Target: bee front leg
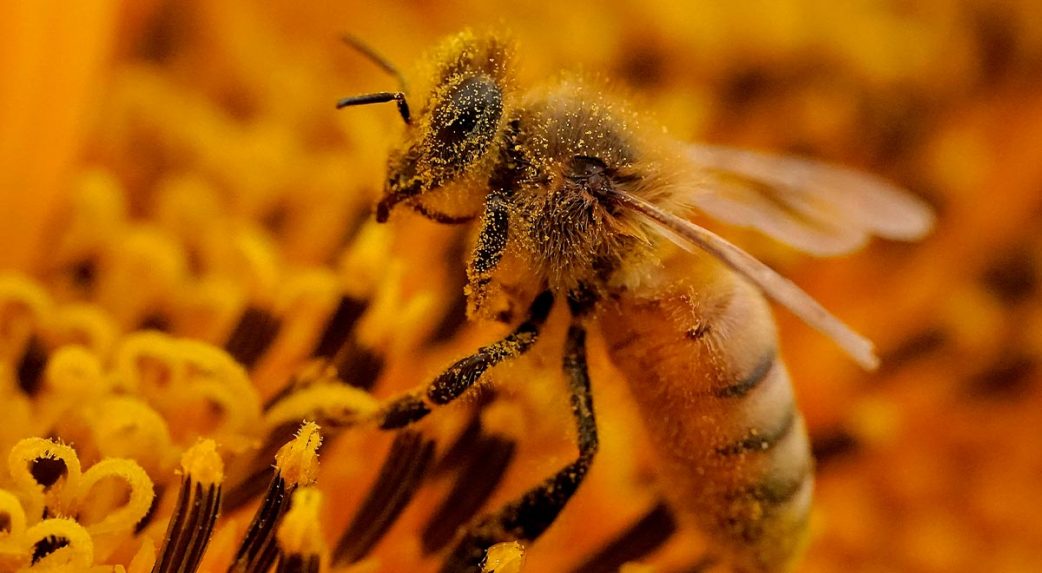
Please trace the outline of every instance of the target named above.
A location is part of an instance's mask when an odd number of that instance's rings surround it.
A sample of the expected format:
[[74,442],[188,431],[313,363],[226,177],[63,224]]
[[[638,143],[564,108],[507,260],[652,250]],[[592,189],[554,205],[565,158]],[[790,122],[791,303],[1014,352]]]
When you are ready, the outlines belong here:
[[489,287],[492,281],[492,276],[502,257],[507,242],[509,231],[509,200],[506,192],[493,190],[487,196],[478,239],[467,267],[468,285],[468,316],[478,316],[481,309],[485,308],[489,297]]
[[554,521],[581,484],[598,449],[599,443],[591,396],[585,349],[586,332],[578,319],[574,319],[567,336],[563,364],[563,368],[571,394],[571,410],[577,426],[579,455],[576,460],[495,513],[481,519],[466,529],[457,545],[441,569],[442,573],[480,572],[480,564],[487,549],[496,543],[517,540],[532,541],[539,537]]
[[423,391],[406,394],[390,401],[374,415],[379,428],[387,430],[405,427],[423,418],[435,408],[452,402],[475,384],[488,369],[505,360],[515,358],[525,353],[537,340],[540,330],[553,306],[553,295],[547,290],[535,298],[529,310],[527,319],[512,332],[501,340],[480,348],[477,352],[461,359],[439,375]]

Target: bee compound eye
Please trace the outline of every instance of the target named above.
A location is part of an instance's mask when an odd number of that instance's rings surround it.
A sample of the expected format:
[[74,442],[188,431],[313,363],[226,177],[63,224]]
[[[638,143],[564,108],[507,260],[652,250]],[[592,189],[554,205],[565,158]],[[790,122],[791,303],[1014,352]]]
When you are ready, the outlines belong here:
[[475,150],[483,149],[494,136],[502,111],[502,91],[493,79],[484,75],[474,75],[464,79],[450,89],[434,111],[435,138],[437,143],[454,147],[463,146],[471,147]]

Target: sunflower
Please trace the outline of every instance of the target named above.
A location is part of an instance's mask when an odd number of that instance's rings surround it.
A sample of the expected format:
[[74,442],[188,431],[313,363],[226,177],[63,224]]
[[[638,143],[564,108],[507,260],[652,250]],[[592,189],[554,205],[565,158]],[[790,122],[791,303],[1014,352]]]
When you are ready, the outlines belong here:
[[[908,8],[883,2],[832,3],[806,0],[727,5],[656,2],[320,5],[98,0],[84,3],[6,2],[0,9],[0,415],[0,571],[270,571],[436,571],[465,526],[509,502],[574,458],[575,438],[557,355],[544,350],[493,368],[461,402],[397,433],[362,425],[390,397],[422,386],[455,360],[508,332],[508,326],[466,320],[464,263],[473,233],[401,213],[384,225],[373,220],[395,122],[393,109],[334,111],[337,96],[389,88],[395,80],[339,41],[346,31],[406,63],[441,36],[468,26],[507,27],[518,38],[526,82],[577,64],[607,77],[670,127],[671,136],[809,154],[861,167],[897,181],[933,203],[940,215],[937,233],[919,246],[876,245],[846,261],[810,261],[744,230],[731,234],[878,342],[884,361],[878,374],[862,374],[792,317],[779,313],[781,340],[818,458],[818,482],[809,549],[799,571],[1042,571],[1041,449],[1032,438],[1042,397],[1042,161],[1042,15],[1031,0],[927,1]],[[485,548],[484,569],[505,572],[727,570],[701,533],[674,519],[628,387],[595,340],[589,358],[602,434],[600,453],[583,486],[547,534],[527,546],[512,541]]]

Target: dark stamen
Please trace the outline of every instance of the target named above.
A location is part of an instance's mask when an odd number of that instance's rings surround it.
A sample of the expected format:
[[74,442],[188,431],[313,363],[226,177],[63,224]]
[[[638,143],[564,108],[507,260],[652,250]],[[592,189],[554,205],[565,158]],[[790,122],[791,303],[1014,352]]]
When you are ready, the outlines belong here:
[[243,540],[229,569],[229,573],[265,573],[271,568],[279,554],[275,536],[278,527],[289,508],[292,493],[300,486],[307,486],[314,482],[317,465],[317,449],[322,444],[317,425],[306,421],[293,440],[283,446],[276,455],[276,472],[269,485],[267,494],[249,526]]
[[61,478],[66,476],[68,470],[65,461],[61,459],[42,457],[33,460],[30,470],[32,476],[36,482],[46,490],[56,484]]
[[193,573],[198,568],[204,551],[210,539],[221,505],[221,482],[223,478],[223,465],[215,450],[215,444],[207,439],[188,450],[182,459],[183,478],[177,501],[161,548],[151,573]]
[[676,521],[668,507],[663,503],[659,503],[636,522],[575,569],[573,573],[605,573],[618,571],[624,563],[637,560],[649,554],[663,544],[677,529]]
[[512,439],[495,436],[488,436],[482,438],[473,451],[467,465],[461,472],[451,491],[428,521],[422,535],[423,548],[426,553],[433,553],[448,544],[456,534],[458,529],[472,518],[492,494],[501,481],[515,454],[516,444]]
[[268,491],[261,505],[256,512],[232,563],[228,570],[231,573],[265,572],[272,566],[278,554],[274,536],[277,524],[289,505],[289,497],[284,479],[276,473],[269,486]]
[[48,357],[47,349],[39,338],[34,335],[29,339],[28,344],[17,368],[17,377],[20,389],[28,395],[34,395],[39,389],[43,373],[47,363]]
[[69,545],[69,540],[63,537],[49,536],[34,544],[31,560],[31,564],[35,565],[39,561],[47,556],[60,549]]
[[320,573],[320,561],[319,556],[315,555],[301,556],[303,555],[290,555],[285,558],[280,560],[276,568],[276,573]]
[[134,532],[135,536],[139,534],[151,523],[155,516],[159,501],[162,497],[166,489],[165,484],[156,484],[154,487],[154,494],[150,505],[147,511],[140,521],[135,525]]
[[416,431],[404,430],[398,434],[388,454],[372,489],[348,528],[340,540],[333,554],[333,563],[341,565],[357,562],[372,550],[404,509],[421,483],[433,455],[434,443]]
[[348,339],[354,330],[355,325],[368,306],[368,302],[347,296],[342,296],[333,314],[327,322],[319,342],[312,353],[312,357],[332,358]]
[[272,429],[256,452],[242,467],[237,461],[234,466],[224,499],[225,510],[229,512],[236,510],[261,494],[273,478],[275,471],[272,465],[272,460],[277,452],[286,442],[292,438],[299,425],[297,422],[288,422]]
[[249,307],[244,312],[235,328],[225,343],[225,348],[231,356],[247,368],[252,368],[274,341],[281,325],[281,320],[268,311],[257,307]]

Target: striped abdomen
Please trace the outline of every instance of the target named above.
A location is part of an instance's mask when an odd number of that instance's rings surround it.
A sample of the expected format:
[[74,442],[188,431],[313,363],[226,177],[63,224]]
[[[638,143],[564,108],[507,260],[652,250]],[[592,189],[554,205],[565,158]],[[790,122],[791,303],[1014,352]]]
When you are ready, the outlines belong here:
[[740,279],[714,265],[704,265],[662,290],[625,292],[606,305],[600,319],[611,358],[629,381],[661,460],[665,492],[677,512],[703,528],[722,557],[733,560],[735,570],[751,573],[785,571],[792,567],[802,548],[813,490],[813,466],[804,424],[795,404],[788,374],[778,355],[775,329],[769,308],[760,293]]

